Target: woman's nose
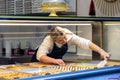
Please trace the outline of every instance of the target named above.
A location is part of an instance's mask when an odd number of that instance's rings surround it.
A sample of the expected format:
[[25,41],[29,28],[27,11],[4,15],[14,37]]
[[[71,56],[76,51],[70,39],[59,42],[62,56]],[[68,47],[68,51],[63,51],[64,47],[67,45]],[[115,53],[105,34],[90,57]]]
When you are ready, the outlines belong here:
[[63,42],[66,42],[66,38],[65,39],[64,37]]

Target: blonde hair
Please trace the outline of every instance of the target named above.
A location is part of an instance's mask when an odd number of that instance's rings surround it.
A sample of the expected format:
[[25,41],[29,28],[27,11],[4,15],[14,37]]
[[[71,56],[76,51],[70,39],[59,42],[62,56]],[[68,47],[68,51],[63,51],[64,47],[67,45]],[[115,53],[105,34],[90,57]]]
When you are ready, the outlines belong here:
[[55,28],[54,26],[48,34],[49,35],[50,35],[54,42],[59,36],[63,36],[65,34],[62,30],[58,29],[61,27],[57,28],[57,26],[55,26]]

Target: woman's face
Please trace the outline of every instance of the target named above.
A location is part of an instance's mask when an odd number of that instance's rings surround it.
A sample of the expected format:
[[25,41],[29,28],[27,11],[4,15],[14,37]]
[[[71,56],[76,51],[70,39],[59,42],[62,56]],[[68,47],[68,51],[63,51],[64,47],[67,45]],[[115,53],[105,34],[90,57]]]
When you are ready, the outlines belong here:
[[67,39],[65,35],[61,36],[57,37],[58,38],[54,41],[60,44],[65,44],[67,41]]

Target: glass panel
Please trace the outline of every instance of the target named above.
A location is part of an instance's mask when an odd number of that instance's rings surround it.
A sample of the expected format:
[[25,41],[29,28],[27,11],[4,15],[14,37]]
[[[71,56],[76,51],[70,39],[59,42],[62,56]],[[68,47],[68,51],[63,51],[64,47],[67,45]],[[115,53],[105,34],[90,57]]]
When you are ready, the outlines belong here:
[[[1,57],[2,56],[8,57],[23,56],[28,56],[33,53],[37,46],[39,46],[44,38],[47,32],[50,30],[51,26],[55,26],[56,25],[70,29],[73,32],[79,36],[92,40],[92,29],[91,22],[76,21],[72,22],[74,21],[39,21],[23,20],[1,20],[0,23],[0,53],[2,53]],[[64,57],[64,59],[76,58],[75,59],[83,57],[89,57],[90,60],[92,57],[91,51],[79,49],[75,47],[77,46],[71,46],[68,51],[68,52]],[[91,56],[86,56],[89,54]],[[29,53],[28,51],[29,48]],[[82,54],[84,55],[79,55]],[[70,53],[70,57],[69,55]],[[77,58],[75,57],[77,56]]]
[[120,58],[120,22],[105,22],[104,25],[104,46],[105,50],[107,50],[110,54],[111,52],[111,58],[110,59],[116,60],[120,60],[119,56]]

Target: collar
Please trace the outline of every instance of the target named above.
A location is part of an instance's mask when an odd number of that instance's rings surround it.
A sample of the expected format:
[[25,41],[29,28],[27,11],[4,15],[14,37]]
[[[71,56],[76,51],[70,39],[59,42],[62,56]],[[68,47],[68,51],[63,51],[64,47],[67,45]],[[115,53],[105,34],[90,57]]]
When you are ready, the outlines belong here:
[[60,44],[55,42],[55,43],[59,48],[64,44]]

